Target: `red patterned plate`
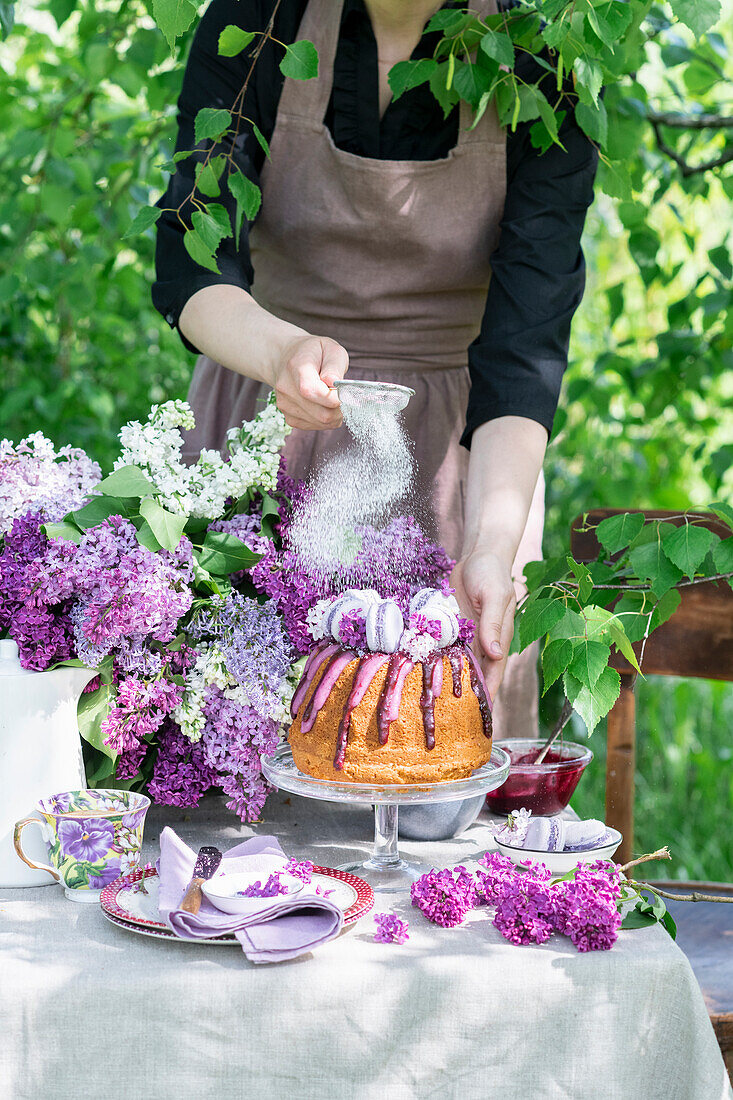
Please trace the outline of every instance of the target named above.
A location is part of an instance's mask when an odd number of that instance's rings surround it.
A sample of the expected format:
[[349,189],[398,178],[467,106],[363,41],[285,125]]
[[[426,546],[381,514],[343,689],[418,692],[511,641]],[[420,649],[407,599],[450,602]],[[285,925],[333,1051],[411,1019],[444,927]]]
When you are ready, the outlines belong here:
[[[104,887],[101,894],[101,906],[105,917],[118,926],[134,932],[161,938],[179,939],[160,919],[158,911],[158,876],[155,868],[137,870],[121,877]],[[331,892],[331,900],[344,912],[344,926],[350,926],[371,910],[374,904],[374,894],[369,884],[351,873],[331,868],[315,866],[312,883]],[[238,944],[232,933],[216,937],[182,941],[211,944]]]

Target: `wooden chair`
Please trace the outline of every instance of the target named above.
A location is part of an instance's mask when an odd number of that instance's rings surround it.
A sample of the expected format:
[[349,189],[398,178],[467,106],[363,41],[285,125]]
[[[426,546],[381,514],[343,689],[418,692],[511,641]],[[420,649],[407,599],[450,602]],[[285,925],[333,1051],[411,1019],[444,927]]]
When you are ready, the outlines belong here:
[[[733,680],[733,592],[727,584],[712,582],[680,587],[681,602],[675,614],[648,638],[642,668],[645,675],[657,675]],[[667,902],[678,925],[678,941],[689,960],[699,982],[729,1073],[733,1075],[733,905],[705,902]],[[621,675],[621,694],[608,716],[606,790],[606,821],[622,832],[624,840],[615,858],[622,864],[632,858],[634,817],[635,727],[634,669],[616,652],[611,662]],[[596,559],[599,547],[593,532],[581,533],[582,515],[571,524],[571,551],[578,562]],[[693,889],[709,894],[733,894],[733,886],[711,883],[658,883],[661,887],[683,892]],[[588,514],[589,523],[596,524],[606,517],[635,509],[596,509]],[[703,515],[704,525],[726,538],[731,532],[710,514]],[[646,519],[667,519],[681,524],[673,512],[643,511]]]

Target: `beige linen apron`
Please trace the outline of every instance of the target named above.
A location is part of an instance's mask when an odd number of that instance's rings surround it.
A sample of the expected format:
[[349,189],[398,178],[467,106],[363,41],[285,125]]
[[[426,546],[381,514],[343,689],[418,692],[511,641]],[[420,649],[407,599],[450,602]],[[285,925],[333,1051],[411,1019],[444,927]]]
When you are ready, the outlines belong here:
[[[309,0],[297,37],[313,41],[319,53],[319,77],[305,82],[285,78],[268,159],[261,174],[263,197],[261,212],[250,233],[255,300],[267,310],[315,335],[331,337],[348,350],[350,378],[398,382],[416,390],[403,415],[406,429],[415,446],[418,498],[429,502],[434,535],[454,558],[461,552],[468,453],[459,443],[470,389],[466,350],[479,332],[505,198],[505,138],[492,105],[472,131],[469,108],[461,102],[458,143],[444,159],[425,161],[388,161],[358,156],[337,148],[324,122],[331,91],[343,0]],[[197,363],[189,395],[198,426],[187,438],[187,451],[223,446],[226,429],[254,416],[268,389],[203,357]],[[537,724],[536,653],[511,658],[495,712],[496,735],[535,736]],[[347,441],[346,428],[325,432],[293,431],[284,448],[290,475],[301,479]],[[513,571],[520,577],[526,562],[541,556],[544,483],[539,485]],[[495,10],[494,0],[483,10]]]

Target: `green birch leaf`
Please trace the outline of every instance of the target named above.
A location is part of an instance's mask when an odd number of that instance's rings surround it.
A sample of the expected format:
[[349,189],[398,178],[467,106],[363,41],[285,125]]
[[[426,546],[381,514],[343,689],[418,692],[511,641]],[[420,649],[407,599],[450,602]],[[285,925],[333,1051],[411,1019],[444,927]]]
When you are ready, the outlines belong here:
[[573,69],[577,79],[576,86],[581,102],[591,105],[597,105],[603,79],[603,73],[600,63],[594,59],[582,56],[575,59]]
[[681,593],[676,589],[672,589],[664,594],[651,614],[650,628],[650,632],[656,629],[669,619],[675,612],[679,606],[681,601]]
[[156,500],[146,499],[141,502],[140,513],[148,523],[157,540],[164,549],[172,552],[179,545],[188,516],[175,514],[162,507]]
[[570,673],[580,682],[591,688],[595,685],[606,667],[610,658],[610,647],[598,641],[585,639],[575,645],[571,663],[568,667]]
[[126,465],[115,470],[95,486],[95,491],[107,496],[128,497],[139,497],[155,495],[159,492],[140,467],[133,465]]
[[261,203],[261,193],[260,188],[245,176],[238,168],[228,179],[229,190],[236,201],[236,215],[235,240],[239,240],[243,221],[245,217],[249,222],[253,221],[259,210]]
[[124,239],[140,235],[156,224],[163,211],[159,208],[155,206],[147,206],[139,208],[132,221],[122,237]]
[[239,54],[245,47],[251,43],[255,36],[255,32],[248,32],[233,24],[229,24],[220,32],[218,43],[218,53],[220,56],[233,57]]
[[629,663],[639,672],[641,672],[636,655],[622,623],[618,618],[610,618],[608,625],[609,632],[616,647]]
[[689,28],[696,37],[700,38],[717,22],[721,14],[721,6],[719,0],[670,0],[670,6],[675,17]]
[[[541,120],[544,124],[548,133],[552,140],[562,145],[559,141],[558,131],[559,121],[551,105],[542,91],[538,88],[536,91],[536,99],[540,114]],[[562,112],[563,116],[565,112]]]
[[563,602],[559,599],[539,600],[527,607],[520,619],[519,625],[520,639],[522,648],[526,648],[530,643],[544,635],[563,618],[566,610]]
[[663,550],[661,538],[657,537],[653,542],[649,542],[638,546],[629,553],[629,562],[635,574],[643,581],[648,581],[655,596],[660,597],[677,584],[682,577],[682,572],[669,559]]
[[202,162],[196,165],[195,176],[197,189],[204,195],[208,197],[218,197],[220,193],[219,181],[227,159],[222,155],[211,159],[206,163]]
[[566,694],[576,711],[585,723],[589,736],[598,724],[608,713],[618,698],[620,691],[620,676],[614,668],[606,667],[592,688],[578,680],[567,670],[563,677]]
[[429,80],[429,86],[432,93],[438,102],[443,112],[446,118],[458,101],[458,97],[454,89],[450,88],[448,82],[448,67],[447,63],[441,63],[438,67]]
[[733,572],[733,536],[720,541],[715,547],[713,551],[713,559],[716,571],[719,573],[728,573]]
[[0,2],[0,40],[6,38],[13,29],[15,20],[15,5],[12,1],[11,3]]
[[184,246],[195,263],[218,274],[220,273],[212,252],[194,228],[185,232],[183,240]]
[[213,219],[220,231],[220,239],[232,236],[233,232],[229,214],[225,206],[220,203],[209,203],[206,207],[206,214]]
[[514,67],[515,58],[514,45],[508,34],[504,33],[499,33],[493,30],[486,30],[480,42],[480,48],[486,55],[499,63],[510,68]]
[[662,540],[661,545],[668,559],[687,576],[692,580],[698,567],[716,542],[720,541],[718,536],[708,529],[689,522],[685,522]]
[[191,25],[197,13],[197,6],[188,0],[153,0],[152,7],[153,18],[166,39],[172,51],[176,38],[180,37]]
[[596,529],[596,537],[603,547],[612,554],[617,553],[629,545],[638,535],[644,524],[644,517],[642,512],[636,513],[626,513],[608,517],[600,522]]
[[429,80],[438,68],[438,62],[431,58],[422,58],[415,61],[400,61],[390,69],[388,76],[388,82],[393,94],[393,100],[397,100],[403,93]]
[[[208,211],[196,210],[192,216],[193,227],[211,254],[215,253],[222,238],[231,234],[231,230],[228,224],[228,216],[226,230],[222,229],[218,219],[212,216]],[[219,207],[226,212],[224,206]]]
[[543,689],[543,696],[549,688],[567,669],[573,656],[573,646],[571,642],[565,639],[559,639],[546,644],[542,653]]
[[317,77],[318,73],[318,53],[313,43],[307,40],[299,40],[287,46],[285,55],[280,63],[280,69],[284,76],[300,80],[305,80]]
[[[565,607],[562,616],[548,631],[548,641],[553,641],[563,637],[575,642],[586,636],[586,623],[582,616],[572,608]],[[554,601],[562,606],[561,601]]]
[[206,140],[218,141],[231,125],[232,121],[231,113],[227,110],[215,108],[201,108],[197,113],[195,119],[195,139],[196,145]]
[[603,147],[606,143],[608,130],[607,115],[604,101],[599,99],[596,106],[581,102],[577,103],[575,109],[575,116],[579,126],[591,139]]
[[733,507],[725,502],[716,502],[710,506],[710,509],[719,519],[733,530]]
[[263,150],[269,160],[271,156],[269,143],[255,122],[251,123],[253,132],[260,146]]
[[452,85],[458,95],[472,106],[477,108],[482,96],[489,90],[491,84],[491,76],[475,64],[457,61]]
[[641,641],[645,634],[649,618],[653,605],[653,597],[648,594],[636,592],[625,592],[614,608],[614,613],[622,624],[629,641],[633,643]]

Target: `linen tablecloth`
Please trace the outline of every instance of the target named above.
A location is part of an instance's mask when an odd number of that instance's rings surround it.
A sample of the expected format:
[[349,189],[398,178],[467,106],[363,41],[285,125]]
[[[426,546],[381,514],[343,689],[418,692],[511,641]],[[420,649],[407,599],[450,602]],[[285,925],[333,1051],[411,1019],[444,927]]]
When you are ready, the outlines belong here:
[[[395,911],[410,921],[410,938],[404,946],[375,944],[372,914],[312,955],[271,967],[250,965],[239,948],[163,941],[132,934],[107,922],[97,906],[74,904],[55,887],[0,891],[0,1099],[8,1100],[103,1100],[110,1095],[130,1100],[242,1100],[457,1098],[528,1100],[724,1100],[732,1095],[699,988],[685,956],[660,927],[622,933],[612,951],[581,954],[562,936],[541,947],[517,948],[503,939],[483,912],[455,930],[430,925],[403,894],[377,894],[375,911]],[[368,853],[373,826],[369,810],[274,794],[256,827],[241,826],[218,798],[205,799],[198,811],[153,807],[146,828],[145,858],[154,858],[161,829],[168,823],[194,848],[205,842],[226,848],[257,830],[277,834],[286,852],[331,866]],[[459,840],[431,843],[401,842],[403,852],[441,867],[477,857],[490,843],[487,825],[480,820]]]

